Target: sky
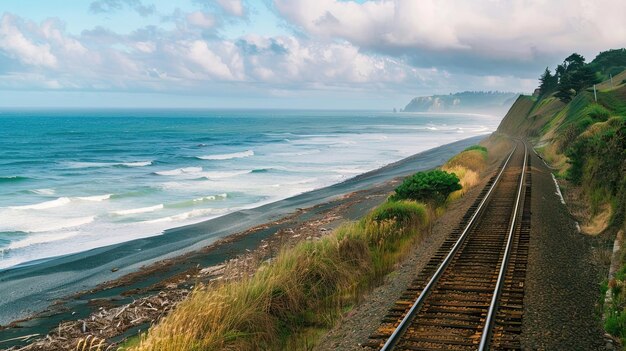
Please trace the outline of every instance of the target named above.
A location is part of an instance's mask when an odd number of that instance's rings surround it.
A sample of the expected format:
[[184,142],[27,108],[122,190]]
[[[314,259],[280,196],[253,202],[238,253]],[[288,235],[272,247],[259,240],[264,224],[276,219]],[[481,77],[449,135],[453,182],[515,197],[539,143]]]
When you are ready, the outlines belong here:
[[591,60],[599,51],[626,46],[626,0],[238,0],[42,0],[36,1],[0,0],[0,107],[60,107],[253,108],[386,109],[404,107],[413,96],[484,90],[531,92],[537,86],[537,78],[546,66],[553,67],[574,51]]

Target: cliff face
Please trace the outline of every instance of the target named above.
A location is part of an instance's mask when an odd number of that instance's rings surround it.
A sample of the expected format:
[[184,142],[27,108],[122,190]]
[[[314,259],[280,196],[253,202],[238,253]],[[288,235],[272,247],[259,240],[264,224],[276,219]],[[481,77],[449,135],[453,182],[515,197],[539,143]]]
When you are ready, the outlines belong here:
[[463,112],[504,113],[511,106],[519,94],[514,93],[492,92],[464,92],[448,95],[439,95],[420,97],[414,98],[404,109],[405,112]]
[[528,115],[535,103],[531,97],[527,96],[521,95],[516,100],[504,117],[499,126],[498,131],[509,135],[518,136],[521,134],[526,134],[526,132],[528,121]]

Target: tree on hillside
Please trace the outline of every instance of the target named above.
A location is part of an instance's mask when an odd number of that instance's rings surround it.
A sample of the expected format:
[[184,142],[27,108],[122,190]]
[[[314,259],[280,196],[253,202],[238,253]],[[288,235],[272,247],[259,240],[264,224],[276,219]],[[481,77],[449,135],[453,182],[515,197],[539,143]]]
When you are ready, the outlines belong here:
[[541,95],[546,95],[552,93],[556,88],[558,84],[558,75],[553,75],[547,66],[546,69],[540,78],[540,84],[539,88],[540,88]]
[[579,69],[585,65],[585,59],[582,55],[575,53],[573,53],[564,60],[564,65],[566,69],[567,72],[570,72],[575,71]]
[[575,86],[572,81],[570,73],[564,73],[563,75],[559,76],[559,80],[555,96],[565,103],[568,103],[576,93]]
[[572,79],[574,86],[574,90],[578,93],[584,89],[598,83],[598,81],[595,70],[589,65],[586,65],[581,67],[572,73]]
[[555,96],[559,98],[563,102],[567,103],[572,100],[572,98],[588,87],[589,87],[598,82],[598,81],[595,69],[589,64],[585,64],[585,58],[581,55],[574,53],[566,58],[562,64],[558,66],[556,70],[558,77],[558,82]]
[[594,69],[601,74],[603,80],[616,75],[620,73],[626,69],[626,49],[622,48],[623,49],[617,49],[605,51],[598,54],[594,60],[590,64]]

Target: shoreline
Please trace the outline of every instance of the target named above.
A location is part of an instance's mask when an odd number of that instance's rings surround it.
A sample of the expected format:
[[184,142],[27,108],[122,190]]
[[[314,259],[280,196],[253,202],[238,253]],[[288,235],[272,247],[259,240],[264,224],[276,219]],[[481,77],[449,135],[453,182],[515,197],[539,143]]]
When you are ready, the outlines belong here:
[[[376,170],[362,174],[341,183],[256,208],[237,212],[198,224],[172,229],[159,236],[136,240],[50,260],[37,265],[29,265],[0,272],[0,294],[7,297],[0,305],[5,314],[0,316],[0,324],[12,326],[0,330],[0,340],[37,333],[44,335],[63,320],[85,318],[93,309],[93,300],[108,300],[117,305],[127,303],[131,298],[140,297],[152,288],[180,276],[187,276],[203,267],[211,267],[227,261],[259,247],[263,242],[294,223],[302,223],[351,201],[352,195],[364,202],[369,193],[384,193],[389,182],[402,176],[438,166],[463,149],[480,141],[486,136],[477,136],[427,150]],[[344,219],[356,218],[374,204],[370,203],[359,210],[345,208]],[[8,324],[21,318],[22,322]]]

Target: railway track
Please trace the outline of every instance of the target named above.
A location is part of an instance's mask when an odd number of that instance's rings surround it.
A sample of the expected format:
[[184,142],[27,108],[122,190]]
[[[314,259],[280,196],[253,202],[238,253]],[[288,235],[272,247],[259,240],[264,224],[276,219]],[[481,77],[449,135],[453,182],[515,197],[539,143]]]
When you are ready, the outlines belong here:
[[521,350],[520,337],[523,312],[523,300],[530,229],[530,177],[528,152],[525,143],[517,142],[516,146],[464,216],[461,222],[384,318],[380,327],[365,346],[381,350],[414,350],[418,351],[449,350]]

